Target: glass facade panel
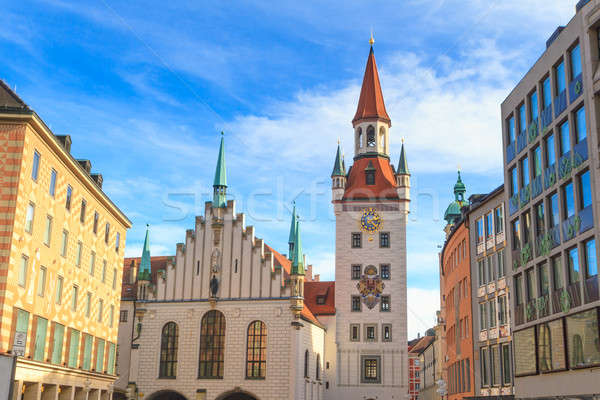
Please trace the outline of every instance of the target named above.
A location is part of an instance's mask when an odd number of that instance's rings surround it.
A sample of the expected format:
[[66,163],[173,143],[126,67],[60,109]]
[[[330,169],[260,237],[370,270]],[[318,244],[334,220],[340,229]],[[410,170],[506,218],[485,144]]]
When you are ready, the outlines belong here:
[[554,135],[550,134],[545,140],[546,160],[546,167],[549,167],[555,164],[556,160]]
[[46,344],[47,327],[48,323],[47,319],[42,318],[37,316],[37,322],[35,339],[35,343],[33,359],[37,361],[44,361],[45,348]]
[[578,251],[577,246],[568,250],[568,254],[567,258],[569,271],[569,282],[572,283],[578,282],[580,278],[579,279],[580,270],[578,256]]
[[573,187],[572,181],[563,187],[563,200],[565,217],[568,218],[575,214],[575,207]]
[[529,162],[528,157],[526,157],[521,160],[521,173],[522,187],[524,187],[528,185],[530,181],[529,170]]
[[79,353],[79,349],[80,331],[73,329],[71,329],[69,349],[68,367],[73,368],[77,368],[77,365]]
[[551,106],[552,102],[552,95],[551,90],[550,77],[548,77],[543,80],[542,85],[543,103],[544,109],[546,109]]
[[558,195],[559,194],[555,193],[550,196],[550,225],[551,227],[558,226],[560,222],[560,213],[558,199]]
[[577,110],[575,114],[575,120],[576,138],[577,144],[586,138],[586,128],[585,109],[583,106]]
[[571,80],[572,80],[578,76],[581,72],[581,62],[580,47],[578,43],[569,53],[571,66]]
[[598,273],[595,240],[591,238],[591,240],[586,241],[584,245],[585,249],[585,269],[586,279],[596,276]]
[[536,146],[534,150],[533,151],[533,172],[535,177],[541,176],[542,172],[542,165],[541,150],[540,146]]
[[591,205],[592,203],[592,199],[590,177],[590,172],[586,171],[578,177],[579,183],[579,191],[580,197],[579,206],[583,209]]
[[566,79],[565,74],[564,61],[561,61],[555,68],[557,94],[559,94],[565,90],[566,88]]
[[519,129],[521,133],[527,129],[526,115],[525,104],[521,104],[518,109],[519,115]]
[[538,109],[538,99],[537,92],[535,91],[530,95],[529,99],[530,99],[529,105],[530,103],[530,120],[532,121],[537,120],[539,112]]
[[508,120],[507,125],[508,123],[508,141],[509,143],[513,143],[515,140],[515,121],[513,116],[511,116]]
[[566,154],[566,153],[570,151],[570,141],[569,128],[569,124],[568,120],[561,124],[559,134],[560,138],[560,155],[562,156]]
[[569,358],[569,367],[573,368],[583,367],[600,364],[600,349],[598,345],[599,341],[598,317],[596,308],[576,314],[572,315],[566,317],[567,331],[567,342]]
[[527,329],[515,332],[513,336],[513,344],[515,349],[514,353],[515,371],[515,376],[522,376],[536,373],[536,359],[535,336],[535,329],[533,327]]

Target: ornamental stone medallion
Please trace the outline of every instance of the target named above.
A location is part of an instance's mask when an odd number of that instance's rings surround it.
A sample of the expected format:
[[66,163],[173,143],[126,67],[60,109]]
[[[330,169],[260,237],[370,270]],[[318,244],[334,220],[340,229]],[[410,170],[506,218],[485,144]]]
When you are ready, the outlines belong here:
[[385,286],[381,279],[375,266],[370,265],[365,268],[364,273],[357,285],[357,288],[362,297],[363,302],[369,309],[373,309],[378,302],[381,294]]

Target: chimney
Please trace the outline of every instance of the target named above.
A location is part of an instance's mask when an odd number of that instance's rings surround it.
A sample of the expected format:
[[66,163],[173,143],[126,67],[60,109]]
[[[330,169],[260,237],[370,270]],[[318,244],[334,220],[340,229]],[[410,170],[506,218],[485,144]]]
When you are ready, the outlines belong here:
[[91,176],[92,180],[96,183],[99,188],[102,189],[103,178],[102,174],[96,173],[95,174],[91,174]]
[[89,174],[91,170],[91,164],[90,160],[82,159],[78,159],[77,161],[84,170]]
[[71,147],[72,141],[70,135],[55,135],[56,138],[66,151],[66,152],[70,154]]

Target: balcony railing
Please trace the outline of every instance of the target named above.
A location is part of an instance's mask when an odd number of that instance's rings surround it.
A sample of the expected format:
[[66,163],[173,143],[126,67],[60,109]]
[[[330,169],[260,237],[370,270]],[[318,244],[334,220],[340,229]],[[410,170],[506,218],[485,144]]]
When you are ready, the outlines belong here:
[[561,288],[552,292],[552,311],[555,315],[555,313],[564,312],[568,312],[571,307],[571,301],[569,293],[566,289]]
[[515,306],[515,325],[520,325],[524,323],[525,321],[525,305],[523,304],[519,304]]
[[[528,131],[523,130],[517,137],[517,154],[524,150],[528,143],[528,137],[527,133]],[[537,126],[536,129],[537,131]]]
[[526,318],[527,322],[529,322],[534,321],[537,317],[536,299],[532,299],[527,302],[526,307],[525,314],[526,312]]
[[516,146],[516,142],[514,141],[508,145],[506,150],[507,160],[507,164],[511,162],[515,157]]
[[531,184],[531,189],[532,187],[531,194],[531,198],[535,198],[541,194],[543,190],[543,186],[542,177],[543,176],[539,175],[538,176],[534,178]]
[[567,95],[566,90],[563,90],[554,100],[554,117],[556,118],[566,109],[567,105]]
[[599,276],[595,275],[590,277],[585,280],[584,287],[585,303],[588,303],[600,300],[599,293],[598,281],[598,277]]
[[541,114],[542,128],[542,132],[546,132],[546,131],[548,127],[552,122],[553,118],[552,110],[552,106],[550,104],[550,106],[543,110]]
[[582,74],[580,73],[579,75],[572,80],[569,84],[569,99],[570,103],[571,103],[579,97],[583,92],[584,87],[583,85]]
[[538,318],[542,318],[547,316],[550,315],[550,307],[549,294],[545,294],[547,295],[543,295],[536,300],[536,307],[538,315]]
[[566,241],[573,239],[576,235],[580,233],[581,223],[581,217],[578,215],[573,215],[566,220],[562,222],[562,231],[565,242]]
[[554,164],[545,169],[544,174],[544,188],[547,189],[551,187],[557,182],[556,167]]
[[568,291],[571,302],[571,308],[580,306],[581,304],[580,286],[579,282],[575,282],[568,285],[567,290]]

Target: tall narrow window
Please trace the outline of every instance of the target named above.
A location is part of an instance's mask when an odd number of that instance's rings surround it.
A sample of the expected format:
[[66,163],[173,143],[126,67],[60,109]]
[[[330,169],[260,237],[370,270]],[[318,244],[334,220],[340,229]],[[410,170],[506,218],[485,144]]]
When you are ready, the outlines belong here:
[[504,385],[509,385],[512,380],[512,364],[510,352],[510,344],[505,344],[507,345],[502,345],[502,379]]
[[95,368],[96,372],[103,372],[104,362],[104,358],[105,342],[103,339],[97,338],[96,341],[96,364]]
[[374,128],[371,124],[367,129],[367,147],[375,147],[376,143],[375,134],[375,132]]
[[580,268],[579,265],[578,250],[576,246],[568,250],[568,254],[567,261],[568,259],[569,282],[571,284],[579,281]]
[[569,152],[570,150],[570,141],[569,128],[569,124],[568,120],[561,124],[559,134],[560,138],[560,155],[562,156]]
[[62,276],[58,276],[57,279],[56,289],[55,296],[55,303],[60,305],[62,302],[62,295],[64,278]]
[[579,205],[580,209],[584,209],[592,204],[591,186],[590,179],[590,175],[589,170],[578,176],[579,190]]
[[545,203],[541,202],[535,206],[535,216],[536,226],[535,228],[536,232],[536,236],[539,237],[545,233],[545,215],[544,204]]
[[120,234],[118,231],[116,234],[115,246],[115,250],[118,254],[119,251],[120,245]]
[[381,296],[381,311],[384,312],[388,312],[391,310],[390,297],[391,296]]
[[78,288],[77,286],[73,286],[72,288],[71,301],[71,311],[77,311],[78,295]]
[[553,279],[553,290],[557,291],[563,288],[563,282],[564,280],[563,275],[563,271],[561,257],[560,255],[551,259]]
[[161,378],[175,378],[177,373],[178,334],[178,325],[174,322],[169,322],[162,327],[161,341],[159,376]]
[[225,335],[226,324],[224,315],[220,312],[216,310],[211,310],[204,315],[201,322],[200,352],[199,363],[199,368],[198,372],[199,378],[216,378],[223,379],[224,363]]
[[37,324],[36,328],[35,343],[34,350],[33,359],[37,361],[44,361],[45,350],[46,344],[46,340],[48,320],[38,316],[36,318]]
[[528,157],[526,157],[521,160],[521,187],[525,187],[529,184],[530,180],[529,171],[529,161]]
[[575,121],[576,139],[577,144],[582,141],[586,138],[586,123],[585,110],[584,105],[575,112]]
[[525,104],[524,103],[519,106],[518,110],[519,118],[519,132],[521,133],[523,132],[527,129],[526,114]]
[[28,261],[28,257],[24,255],[22,255],[20,265],[18,279],[18,284],[23,287],[26,287],[27,275]]
[[83,363],[82,367],[83,369],[88,371],[91,369],[92,353],[93,342],[93,338],[92,336],[88,334],[84,334],[83,347]]
[[535,91],[529,96],[530,114],[530,121],[537,121],[538,117],[539,110],[538,109],[538,99],[537,92]]
[[114,305],[111,304],[110,308],[109,317],[109,327],[112,327],[114,323]]
[[71,328],[70,333],[69,353],[68,360],[68,368],[77,368],[77,362],[79,358],[80,331]]
[[28,233],[32,233],[33,229],[34,216],[35,212],[35,206],[34,204],[30,202],[27,207],[26,213],[25,230]]
[[517,169],[518,168],[514,167],[510,169],[510,179],[511,177],[510,186],[510,192],[511,196],[513,196],[518,193],[518,180]]
[[76,266],[79,267],[81,266],[82,252],[82,248],[83,246],[81,241],[78,241],[77,247],[76,260]]
[[259,379],[264,379],[266,375],[266,361],[267,339],[267,329],[265,324],[261,321],[254,321],[248,326],[247,337],[247,348],[246,371],[246,378]]
[[112,287],[113,290],[116,289],[117,285],[117,269],[115,268],[113,268],[113,272]]
[[564,212],[565,218],[569,218],[575,214],[574,195],[573,190],[573,186],[572,181],[563,187],[563,198]]
[[546,157],[545,162],[546,160],[546,167],[549,167],[554,165],[556,160],[554,135],[552,134],[551,134],[545,138],[545,143]]
[[565,74],[564,61],[561,61],[555,68],[556,89],[557,95],[560,95],[566,88],[566,81]]
[[389,248],[390,246],[389,236],[390,236],[389,232],[380,232],[380,247],[383,248]]
[[55,195],[56,183],[57,174],[56,170],[52,169],[51,172],[49,189],[49,193],[51,197],[54,197]]
[[91,296],[92,296],[90,292],[87,292],[86,301],[86,305],[85,314],[89,319],[91,312]]
[[552,103],[552,95],[551,90],[550,77],[547,77],[543,80],[542,85],[543,105],[544,110],[550,107]]
[[43,297],[44,297],[45,291],[47,272],[47,271],[45,267],[40,267],[40,271],[38,277],[38,296]]
[[106,223],[105,228],[105,242],[107,245],[109,241],[110,231],[110,224],[108,223]]
[[36,150],[34,151],[32,169],[32,174],[31,176],[34,181],[37,181],[39,173],[40,155],[40,153]]
[[533,164],[533,174],[536,178],[542,174],[542,165],[541,150],[540,146],[536,146],[534,150],[533,151],[533,156],[532,160]]
[[90,261],[89,270],[89,274],[92,276],[94,276],[95,270],[95,262],[96,254],[93,250],[90,255]]
[[107,261],[103,259],[103,265],[101,273],[101,282],[105,284],[106,278]]
[[66,198],[65,205],[65,207],[69,212],[71,208],[72,193],[72,189],[71,185],[67,185]]
[[578,77],[581,73],[581,62],[580,47],[578,43],[569,53],[570,58],[571,74],[571,80],[572,80]]
[[553,193],[550,197],[550,204],[549,202],[550,208],[549,212],[550,218],[550,227],[554,227],[559,225],[560,221],[560,212],[558,199],[558,195],[557,193]]
[[309,351],[307,350],[305,351],[304,360],[304,376],[305,378],[309,378]]
[[96,234],[97,234],[98,229],[99,217],[99,213],[95,211],[94,213],[93,226],[93,233]]
[[591,239],[584,243],[585,251],[585,275],[586,279],[594,278],[598,273],[595,240]]
[[504,224],[503,209],[500,205],[500,207],[496,208],[494,214],[495,212],[495,222],[494,220],[495,230],[496,234],[500,233],[504,231]]
[[102,323],[103,321],[103,299],[99,299],[98,302],[98,309],[97,322]]
[[85,218],[87,203],[85,199],[82,199],[81,203],[80,214],[80,221],[81,223],[85,223]]
[[27,336],[29,321],[29,313],[23,310],[15,308],[13,312],[16,312],[16,323],[14,328],[15,336],[12,351],[14,355],[23,357],[25,354],[25,350],[27,342]]
[[321,380],[320,369],[321,369],[320,360],[320,354],[317,354],[316,361],[316,380],[319,381]]
[[53,324],[53,335],[52,333],[53,339],[51,361],[53,364],[60,365],[62,360],[63,345],[64,331],[64,325],[59,324],[55,322]]
[[46,222],[44,239],[44,243],[46,246],[50,246],[52,231],[52,224],[53,220],[51,216],[47,214]]
[[515,140],[515,121],[513,116],[512,116],[508,119],[507,124],[507,136],[509,144],[514,142]]

